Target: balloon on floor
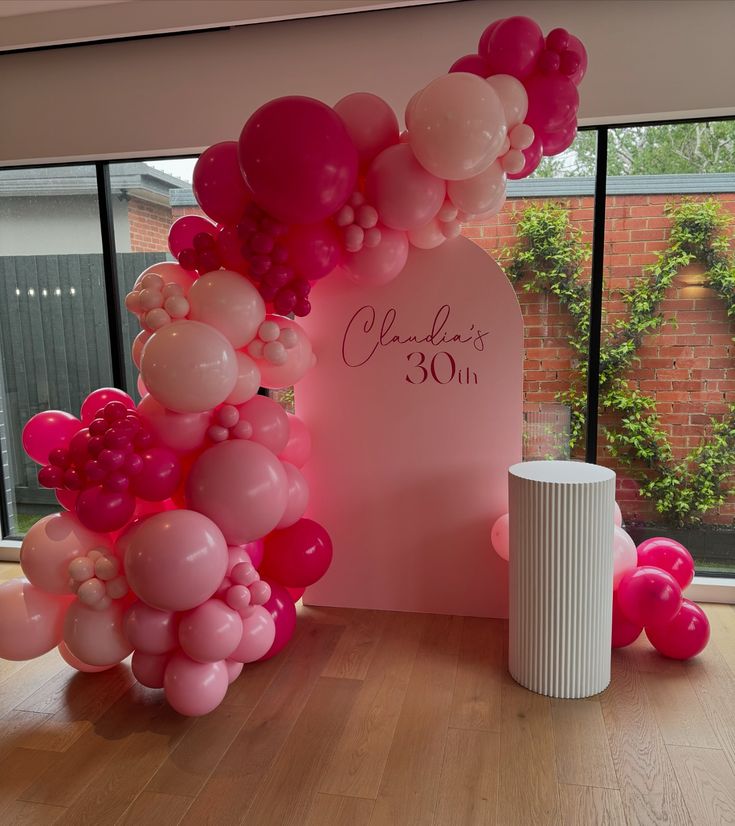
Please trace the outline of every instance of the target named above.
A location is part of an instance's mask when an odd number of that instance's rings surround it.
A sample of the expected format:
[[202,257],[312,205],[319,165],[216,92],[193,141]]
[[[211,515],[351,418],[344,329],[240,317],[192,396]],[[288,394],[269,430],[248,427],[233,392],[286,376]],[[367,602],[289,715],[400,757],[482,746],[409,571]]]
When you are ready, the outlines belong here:
[[20,560],[27,579],[0,585],[0,657],[31,659],[57,646],[66,661],[82,671],[102,671],[132,654],[133,674],[145,686],[164,689],[168,702],[183,715],[201,715],[215,709],[246,664],[273,656],[286,645],[295,628],[294,600],[327,572],[333,553],[328,531],[305,516],[310,491],[300,468],[309,460],[310,437],[303,423],[257,390],[286,388],[298,383],[319,357],[297,319],[309,315],[311,286],[325,276],[380,286],[400,276],[411,248],[432,249],[457,237],[464,221],[496,215],[504,204],[507,179],[529,176],[544,156],[561,152],[575,139],[579,84],[587,67],[586,51],[578,39],[562,28],[545,35],[531,18],[513,17],[493,22],[480,36],[477,52],[463,57],[412,96],[405,109],[405,132],[387,102],[366,91],[348,95],[332,106],[309,97],[290,96],[268,101],[248,118],[238,138],[218,143],[203,151],[193,173],[193,191],[205,215],[180,217],[170,228],[169,247],[176,262],[155,264],[141,274],[124,302],[142,326],[132,348],[142,402],[113,387],[97,390],[84,400],[78,418],[60,410],[34,415],[23,431],[24,449],[40,467],[39,484],[55,491],[63,512],[43,518],[26,534]]

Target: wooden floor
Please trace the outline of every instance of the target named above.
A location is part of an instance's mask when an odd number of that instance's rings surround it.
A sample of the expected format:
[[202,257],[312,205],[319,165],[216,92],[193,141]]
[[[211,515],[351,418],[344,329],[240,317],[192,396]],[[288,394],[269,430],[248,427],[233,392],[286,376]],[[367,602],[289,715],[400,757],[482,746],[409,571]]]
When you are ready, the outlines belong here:
[[[77,674],[54,652],[27,664],[0,662],[0,824],[156,824],[248,824],[252,826],[433,826],[653,824],[735,824],[735,606],[706,606],[713,625],[713,641],[700,659],[684,664],[660,659],[643,640],[613,656],[613,682],[602,695],[583,701],[550,700],[522,689],[505,671],[505,624],[499,621],[328,609],[303,609],[296,638],[280,657],[245,669],[218,710],[201,719],[180,718],[163,702],[162,693],[135,686],[127,665],[96,675]],[[18,566],[0,565],[0,580],[19,574]]]

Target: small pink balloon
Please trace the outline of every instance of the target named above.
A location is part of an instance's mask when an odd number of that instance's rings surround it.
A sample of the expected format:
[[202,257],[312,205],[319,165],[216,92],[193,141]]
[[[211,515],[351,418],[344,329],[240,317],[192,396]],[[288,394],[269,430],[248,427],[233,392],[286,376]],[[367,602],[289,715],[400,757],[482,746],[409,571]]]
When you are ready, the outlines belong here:
[[72,438],[82,427],[81,421],[65,411],[49,410],[35,414],[25,425],[22,432],[22,441],[23,447],[28,456],[35,462],[42,465],[47,464],[51,451],[56,448],[67,448]]
[[536,135],[532,144],[526,149],[522,150],[525,160],[524,166],[518,173],[508,173],[507,177],[512,180],[516,180],[524,178],[528,176],[538,167],[543,155],[543,145],[539,135]]
[[635,570],[637,566],[638,560],[635,543],[633,540],[622,528],[614,525],[613,552],[613,589],[616,589],[627,572]]
[[147,275],[152,274],[158,275],[163,280],[164,285],[171,284],[177,284],[182,287],[185,296],[194,282],[194,276],[188,271],[184,269],[178,264],[164,261],[153,265],[144,270],[135,282],[134,289],[140,287],[143,280]]
[[494,523],[491,530],[491,543],[495,551],[500,558],[508,562],[509,556],[509,514],[506,513],[500,516]]
[[182,478],[182,468],[177,454],[168,447],[152,447],[138,454],[143,462],[142,469],[132,477],[131,484],[132,492],[138,497],[147,501],[162,501],[169,498],[176,490]]
[[289,433],[287,443],[285,447],[279,454],[279,458],[284,462],[289,462],[297,468],[302,468],[309,458],[311,454],[311,437],[307,427],[300,418],[293,414],[287,413],[289,425]]
[[116,401],[124,405],[124,407],[131,410],[135,410],[135,403],[131,397],[123,391],[116,388],[101,388],[90,393],[82,403],[80,413],[81,419],[84,425],[88,425],[96,416],[96,412],[110,402]]
[[272,645],[260,659],[267,660],[279,653],[286,645],[293,635],[296,624],[296,610],[294,601],[285,587],[275,582],[270,582],[271,590],[271,597],[263,607],[270,613],[275,625],[275,635]]
[[228,547],[228,564],[226,572],[226,577],[230,577],[234,568],[241,563],[246,563],[255,566],[255,563],[252,558],[251,552],[260,557],[258,564],[262,558],[262,540],[258,540],[245,545],[231,546]]
[[278,529],[290,527],[303,517],[307,507],[309,498],[309,486],[303,475],[294,465],[284,461],[283,466],[286,473],[288,484],[288,499],[286,509],[283,516],[277,525]]
[[489,40],[495,30],[503,21],[503,19],[498,19],[485,28],[480,38],[478,45],[478,53],[487,59],[488,51],[488,46]]
[[188,299],[190,307],[189,319],[210,325],[219,331],[235,349],[246,346],[255,336],[266,315],[264,302],[260,294],[250,281],[241,274],[227,270],[218,270],[202,276],[195,282],[189,292]]
[[199,662],[215,662],[231,656],[240,643],[243,633],[243,622],[239,614],[217,599],[209,599],[198,607],[184,614],[180,619],[178,635],[181,648],[190,658]]
[[223,661],[203,663],[195,662],[182,653],[176,653],[170,659],[165,668],[164,687],[166,698],[170,705],[179,713],[186,716],[201,716],[214,710],[224,699],[228,685],[228,671]]
[[397,277],[406,265],[409,249],[408,237],[405,232],[390,229],[386,227],[381,227],[381,238],[380,243],[373,247],[364,247],[361,251],[346,255],[345,270],[350,279],[356,283],[368,285],[380,286],[388,283]]
[[249,401],[239,407],[240,421],[247,421],[252,427],[252,440],[264,446],[277,455],[286,447],[289,436],[289,423],[287,415],[283,408],[271,398],[261,395],[256,395]]
[[643,542],[637,547],[637,566],[650,566],[661,569],[671,574],[683,590],[691,584],[695,574],[694,560],[688,550],[680,543],[674,540],[663,537],[654,537]]
[[701,607],[688,599],[683,599],[679,612],[668,622],[664,624],[646,627],[646,636],[657,651],[668,658],[683,660],[689,659],[699,654],[706,646],[710,637],[710,626],[707,616]]
[[231,684],[239,677],[244,667],[243,663],[228,659],[224,662],[227,669],[228,677],[228,683]]
[[78,497],[75,504],[75,512],[80,522],[90,530],[102,533],[113,532],[122,529],[133,517],[136,504],[135,496],[126,491],[111,491],[100,485],[84,489]]
[[543,32],[535,21],[525,16],[515,16],[499,21],[487,38],[486,51],[492,74],[508,74],[520,79],[524,79],[531,74],[535,67],[538,58],[545,46]]
[[222,225],[218,227],[216,243],[217,251],[222,264],[225,269],[237,272],[246,275],[249,271],[249,265],[248,261],[243,254],[243,241],[239,234],[236,226],[230,225]]
[[261,384],[261,373],[260,369],[254,360],[243,352],[236,351],[237,367],[237,378],[234,388],[225,401],[229,404],[238,405],[250,400],[256,395]]
[[488,78],[492,71],[486,58],[478,54],[467,54],[456,60],[449,69],[449,73],[460,72],[474,74],[482,78]]
[[102,610],[87,606],[75,600],[65,615],[63,640],[73,655],[92,666],[114,665],[128,656],[133,650],[123,631],[123,605],[118,602],[112,602],[109,607]]
[[187,413],[178,413],[166,408],[149,394],[143,397],[137,408],[139,414],[159,443],[179,453],[188,453],[199,449],[204,446],[206,439],[206,434],[211,422],[210,411]]
[[228,657],[233,660],[245,663],[254,662],[262,658],[270,649],[274,643],[276,635],[276,629],[275,622],[270,612],[265,606],[257,605],[252,607],[242,622],[242,637],[236,648]]
[[74,512],[79,492],[75,490],[57,489],[55,493],[58,502],[66,511]]
[[637,623],[632,622],[626,618],[619,606],[618,601],[617,594],[613,594],[612,640],[612,649],[619,648],[632,644],[639,637],[643,630],[643,626]]
[[618,527],[622,527],[623,523],[623,519],[621,510],[617,502],[614,502],[614,524]]
[[169,611],[163,611],[152,607],[141,601],[136,601],[127,610],[124,617],[124,634],[134,649],[143,653],[158,655],[167,653],[175,649],[178,645],[178,621],[176,615]]
[[58,645],[62,637],[64,617],[72,601],[72,597],[48,593],[36,587],[26,580],[18,578],[0,584],[0,627],[3,631],[0,635],[0,658],[15,661],[31,659],[46,653]]
[[341,238],[335,225],[330,221],[325,221],[314,224],[298,225],[291,227],[285,240],[285,244],[289,254],[289,264],[295,267],[300,275],[309,280],[317,280],[329,274],[341,263],[343,258]]
[[619,606],[623,614],[630,622],[644,626],[665,624],[673,618],[682,605],[682,593],[679,585],[672,575],[657,568],[647,566],[628,571],[621,580],[617,592]]
[[358,152],[360,166],[364,169],[371,161],[385,149],[398,142],[399,127],[397,117],[387,102],[372,93],[359,92],[344,96],[334,107],[335,112],[340,116]]
[[314,520],[302,518],[289,527],[273,531],[265,538],[265,554],[261,570],[262,577],[270,583],[277,582],[288,587],[308,587],[323,577],[331,563],[333,552],[331,538],[325,528]]
[[298,323],[284,316],[269,314],[265,320],[276,321],[282,330],[292,330],[297,339],[295,345],[287,350],[287,361],[283,364],[273,364],[260,358],[257,362],[260,369],[262,386],[269,389],[285,389],[297,383],[313,365],[313,353],[311,343],[307,335]]
[[88,664],[83,662],[71,652],[65,642],[61,641],[57,648],[61,657],[66,663],[80,672],[85,673],[99,673],[113,668],[115,664],[96,666]]
[[233,141],[225,141],[213,145],[204,150],[197,161],[193,171],[192,188],[197,201],[206,214],[217,222],[235,224],[239,221],[251,197],[241,173],[239,164],[237,142]]
[[569,78],[577,86],[580,84],[586,73],[588,62],[588,56],[585,48],[581,41],[575,36],[570,34],[567,45],[567,49],[574,53],[579,58],[579,64],[577,68]]
[[164,679],[165,671],[171,655],[169,654],[154,654],[146,653],[140,650],[133,651],[131,662],[131,669],[137,681],[148,688],[159,689],[164,687]]
[[215,224],[205,218],[195,215],[187,215],[177,219],[169,228],[168,245],[173,256],[177,259],[182,250],[194,247],[194,237],[200,233],[206,233],[216,238],[217,228]]

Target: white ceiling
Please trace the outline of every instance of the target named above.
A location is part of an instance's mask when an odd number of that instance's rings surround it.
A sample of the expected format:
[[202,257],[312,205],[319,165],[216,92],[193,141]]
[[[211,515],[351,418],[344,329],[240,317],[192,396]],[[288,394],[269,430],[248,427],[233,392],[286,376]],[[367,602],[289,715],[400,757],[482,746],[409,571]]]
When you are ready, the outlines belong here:
[[127,2],[127,0],[0,0],[0,17],[7,17],[58,11],[67,9],[92,6],[105,5],[122,2]]

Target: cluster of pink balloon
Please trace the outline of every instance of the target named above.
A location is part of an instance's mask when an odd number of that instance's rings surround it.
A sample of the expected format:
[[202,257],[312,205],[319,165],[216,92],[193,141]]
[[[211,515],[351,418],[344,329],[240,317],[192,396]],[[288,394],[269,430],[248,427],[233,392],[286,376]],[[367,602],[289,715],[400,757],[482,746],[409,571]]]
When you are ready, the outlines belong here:
[[[401,134],[397,117],[387,102],[370,93],[349,94],[332,107],[312,98],[293,96],[274,99],[261,107],[246,121],[238,140],[218,143],[205,150],[194,169],[193,187],[198,203],[211,220],[198,216],[182,216],[171,228],[168,246],[182,267],[193,277],[225,269],[244,276],[253,284],[269,310],[282,315],[306,316],[311,310],[310,295],[313,283],[339,269],[357,283],[381,285],[397,277],[404,267],[411,246],[429,250],[458,235],[463,221],[490,217],[502,209],[508,177],[521,178],[533,172],[542,156],[562,152],[574,139],[579,96],[577,91],[588,62],[582,43],[563,29],[553,29],[545,39],[539,26],[527,17],[513,17],[492,23],[481,36],[478,54],[464,57],[410,99],[405,111],[406,130]],[[166,307],[148,294],[143,301],[147,330],[166,323]],[[181,294],[169,294],[172,319],[186,316]]]
[[[688,550],[675,540],[659,537],[646,540],[636,547],[635,542],[622,527],[622,514],[616,502],[614,508],[612,648],[619,648],[632,644],[644,630],[650,642],[662,655],[676,659],[688,659],[700,653],[708,642],[710,633],[709,622],[701,607],[684,597],[682,593],[694,578],[694,562]],[[494,523],[491,530],[491,543],[498,556],[507,561],[509,557],[509,514],[503,514]]]

